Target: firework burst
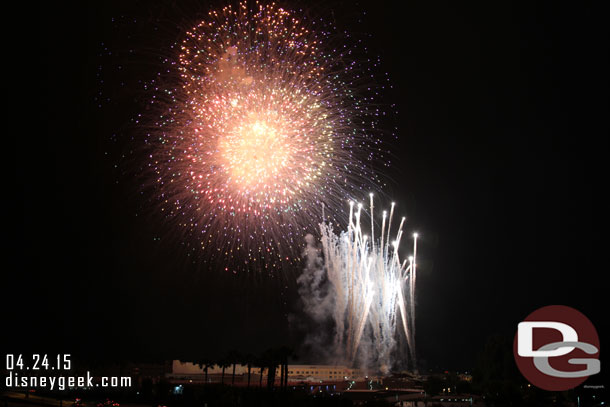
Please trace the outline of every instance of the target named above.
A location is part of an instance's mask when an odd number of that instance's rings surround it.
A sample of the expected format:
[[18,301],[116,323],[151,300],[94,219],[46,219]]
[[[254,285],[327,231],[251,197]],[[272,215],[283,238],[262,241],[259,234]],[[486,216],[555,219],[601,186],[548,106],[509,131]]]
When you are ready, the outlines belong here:
[[[393,202],[389,214],[383,210],[380,236],[375,236],[373,198],[371,194],[370,201],[370,213],[371,223],[370,236],[363,233],[362,204],[356,205],[350,201],[350,212],[347,230],[337,234],[333,231],[333,225],[329,223],[320,223],[323,261],[323,269],[330,285],[330,291],[325,295],[330,299],[313,303],[309,310],[332,316],[335,326],[334,349],[333,356],[343,358],[341,362],[353,364],[359,355],[362,364],[387,374],[394,364],[393,355],[401,338],[405,339],[412,367],[416,369],[415,350],[415,301],[417,234],[413,234],[413,254],[403,261],[398,254],[406,218],[402,218],[395,235],[391,235],[394,212]],[[302,278],[300,283],[307,283],[308,278]],[[401,330],[405,335],[399,335],[397,330]]]
[[147,140],[149,167],[155,177],[154,190],[163,212],[187,232],[191,246],[201,246],[209,256],[221,260],[226,270],[253,269],[276,269],[287,263],[298,261],[305,229],[317,224],[322,206],[340,208],[345,196],[364,187],[368,189],[377,181],[369,164],[380,156],[379,140],[371,132],[381,111],[357,93],[363,77],[371,74],[353,61],[351,48],[345,45],[332,47],[329,32],[309,30],[310,25],[292,13],[275,5],[256,4],[252,9],[243,1],[238,6],[210,12],[208,17],[188,31],[177,47],[178,55],[171,59],[169,72],[174,74],[174,85],[163,87],[153,100],[159,113]]

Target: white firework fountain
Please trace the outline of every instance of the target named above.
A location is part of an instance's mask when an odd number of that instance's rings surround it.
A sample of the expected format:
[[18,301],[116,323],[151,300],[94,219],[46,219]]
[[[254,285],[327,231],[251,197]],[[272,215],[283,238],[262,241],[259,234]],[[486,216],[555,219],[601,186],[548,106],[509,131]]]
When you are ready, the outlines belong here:
[[[413,234],[413,254],[402,262],[398,251],[403,234],[404,216],[392,240],[391,228],[394,212],[394,202],[389,212],[383,211],[380,236],[376,236],[374,228],[374,210],[372,193],[370,199],[370,215],[371,223],[370,236],[363,234],[361,219],[363,211],[361,204],[350,203],[349,223],[347,229],[338,235],[333,232],[331,224],[320,223],[325,269],[334,297],[332,313],[336,328],[334,349],[344,350],[347,363],[353,364],[365,339],[379,370],[386,374],[392,366],[392,354],[401,339],[406,341],[411,366],[416,370],[415,349],[415,298],[417,234]],[[398,333],[397,329],[403,330],[404,336]]]

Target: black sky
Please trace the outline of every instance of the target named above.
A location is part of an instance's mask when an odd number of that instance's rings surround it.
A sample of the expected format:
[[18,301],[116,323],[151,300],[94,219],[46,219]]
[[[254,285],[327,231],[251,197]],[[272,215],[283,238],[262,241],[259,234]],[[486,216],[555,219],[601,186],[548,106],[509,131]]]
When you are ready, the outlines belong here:
[[[323,10],[341,26],[359,35],[372,34],[367,43],[371,53],[379,56],[395,87],[385,94],[382,103],[397,104],[398,141],[392,141],[394,158],[388,192],[405,211],[421,237],[417,339],[419,357],[428,367],[471,368],[476,354],[491,334],[513,335],[518,322],[538,307],[553,304],[571,305],[586,314],[598,328],[603,344],[607,335],[606,296],[605,202],[608,124],[608,32],[600,9],[568,2],[481,3],[404,1],[400,9],[381,2],[340,2],[308,8],[310,14]],[[279,343],[299,344],[285,317],[299,307],[281,280],[260,276],[209,275],[192,263],[176,242],[160,239],[164,225],[142,214],[137,188],[121,175],[121,155],[129,153],[127,121],[141,106],[135,92],[116,84],[125,76],[106,72],[103,47],[125,51],[141,42],[148,48],[160,38],[166,46],[176,40],[177,22],[188,21],[183,11],[199,8],[195,2],[141,1],[128,4],[50,4],[36,11],[41,24],[33,24],[35,9],[16,14],[5,35],[4,118],[5,155],[6,261],[2,276],[3,341],[12,352],[61,350],[96,358],[156,358],[195,357],[205,351],[222,352],[234,347],[255,352]],[[155,72],[152,67],[127,66],[129,79],[141,69],[144,79]],[[112,100],[101,110],[95,98],[101,87]],[[166,34],[151,28],[161,18]],[[132,39],[122,36],[131,29]],[[201,2],[202,13],[210,7]]]

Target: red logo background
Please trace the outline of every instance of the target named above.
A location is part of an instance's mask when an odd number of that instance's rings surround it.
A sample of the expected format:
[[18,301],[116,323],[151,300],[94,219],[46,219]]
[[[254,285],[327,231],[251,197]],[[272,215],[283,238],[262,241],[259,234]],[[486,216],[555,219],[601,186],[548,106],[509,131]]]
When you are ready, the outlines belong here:
[[[594,345],[598,350],[597,354],[590,355],[577,348],[568,354],[562,356],[549,358],[549,364],[554,368],[561,371],[577,371],[582,370],[586,367],[582,365],[575,365],[568,363],[568,359],[579,358],[599,358],[599,340],[597,332],[590,320],[583,314],[571,307],[559,305],[552,305],[538,309],[526,317],[524,321],[550,321],[564,323],[574,328],[578,335],[578,341]],[[516,333],[513,344],[513,351],[516,363],[523,376],[533,385],[548,391],[561,391],[573,388],[584,382],[588,377],[576,378],[563,378],[548,376],[537,369],[533,362],[533,357],[519,357],[517,350],[518,338]],[[533,349],[536,350],[549,343],[563,341],[561,333],[553,329],[535,328],[533,332]]]

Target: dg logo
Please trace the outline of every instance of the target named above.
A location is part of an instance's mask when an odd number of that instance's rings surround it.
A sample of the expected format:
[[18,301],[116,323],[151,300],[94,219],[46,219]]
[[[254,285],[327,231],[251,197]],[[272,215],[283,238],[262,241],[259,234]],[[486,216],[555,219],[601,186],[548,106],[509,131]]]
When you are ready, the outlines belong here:
[[578,311],[570,307],[558,305],[542,307],[530,314],[523,322],[519,323],[513,346],[514,357],[519,370],[530,383],[542,389],[552,391],[561,391],[573,388],[584,382],[590,376],[600,372],[599,350],[599,339],[595,328],[589,319]]

